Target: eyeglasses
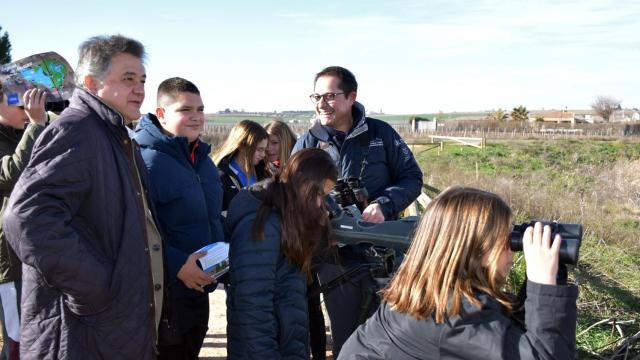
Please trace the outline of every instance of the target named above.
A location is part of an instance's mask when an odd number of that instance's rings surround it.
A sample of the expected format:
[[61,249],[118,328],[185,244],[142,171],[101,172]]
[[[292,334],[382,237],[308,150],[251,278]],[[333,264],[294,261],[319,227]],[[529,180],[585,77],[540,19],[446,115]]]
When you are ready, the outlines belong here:
[[309,97],[311,101],[315,104],[319,103],[322,99],[326,100],[325,101],[325,102],[334,101],[336,96],[339,95],[346,94],[343,92],[337,93],[329,92],[324,94],[319,94],[315,93],[310,95]]

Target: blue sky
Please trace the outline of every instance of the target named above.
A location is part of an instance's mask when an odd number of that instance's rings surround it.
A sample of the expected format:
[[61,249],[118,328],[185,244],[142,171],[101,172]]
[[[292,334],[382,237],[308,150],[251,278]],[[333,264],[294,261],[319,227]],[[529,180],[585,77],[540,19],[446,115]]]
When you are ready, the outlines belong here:
[[388,113],[414,113],[508,109],[521,105],[534,109],[587,109],[597,95],[608,95],[621,99],[624,107],[640,107],[640,0],[521,1],[460,0],[334,1],[133,1],[84,2],[60,1],[54,3],[37,0],[29,2],[29,6],[44,11],[0,10],[0,26],[10,34],[14,60],[39,52],[56,51],[76,66],[78,44],[92,35],[118,33],[138,39],[146,46],[149,56],[147,63],[148,85],[143,111],[154,110],[156,86],[166,77],[181,76],[193,81],[201,89],[207,113],[227,108],[255,111],[311,110],[313,106],[307,97],[313,90],[313,75],[327,65],[341,65],[353,71],[359,82],[358,98],[368,109]]

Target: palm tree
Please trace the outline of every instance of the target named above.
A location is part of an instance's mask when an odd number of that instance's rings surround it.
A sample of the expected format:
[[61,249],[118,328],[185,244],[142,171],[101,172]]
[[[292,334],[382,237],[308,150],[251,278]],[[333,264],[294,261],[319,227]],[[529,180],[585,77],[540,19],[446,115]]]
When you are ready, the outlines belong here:
[[504,110],[500,109],[498,109],[489,114],[488,113],[487,119],[489,120],[498,121],[500,122],[505,121],[508,119],[508,115]]
[[524,106],[520,105],[520,106],[513,108],[513,110],[510,115],[513,120],[516,121],[527,121],[528,119],[529,111]]

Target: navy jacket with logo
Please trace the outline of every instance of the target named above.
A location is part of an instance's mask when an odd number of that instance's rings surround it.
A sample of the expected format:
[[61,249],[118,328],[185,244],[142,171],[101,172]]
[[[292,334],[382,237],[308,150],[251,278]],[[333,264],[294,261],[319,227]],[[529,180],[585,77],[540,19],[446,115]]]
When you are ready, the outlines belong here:
[[357,101],[352,108],[352,113],[355,125],[347,135],[342,146],[338,146],[332,137],[320,123],[316,122],[308,132],[298,140],[292,152],[294,153],[305,148],[319,147],[325,149],[332,157],[338,166],[342,178],[360,177],[368,193],[370,202],[381,197],[387,197],[390,201],[381,205],[385,219],[393,219],[412,202],[419,196],[423,183],[423,175],[412,153],[401,137],[390,125],[383,121],[371,118],[365,117],[365,108]]

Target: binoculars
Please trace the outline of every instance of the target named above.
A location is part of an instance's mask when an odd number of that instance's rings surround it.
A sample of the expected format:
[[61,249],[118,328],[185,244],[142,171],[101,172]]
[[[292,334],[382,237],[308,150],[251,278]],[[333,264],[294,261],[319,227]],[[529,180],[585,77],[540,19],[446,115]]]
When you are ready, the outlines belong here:
[[510,247],[512,251],[521,251],[523,248],[523,238],[525,230],[530,226],[533,227],[536,222],[541,222],[543,226],[547,225],[551,227],[552,232],[551,239],[553,240],[557,234],[561,236],[560,255],[559,263],[564,264],[569,264],[574,265],[578,263],[579,251],[581,244],[583,232],[583,228],[581,224],[569,224],[540,220],[533,220],[530,222],[514,225],[511,236],[510,243]]
[[55,113],[59,113],[63,111],[65,108],[69,106],[69,100],[65,100],[61,101],[45,102],[45,109],[46,111],[50,111]]
[[361,212],[368,204],[368,193],[361,180],[355,177],[349,177],[347,178],[342,178],[338,179],[334,188],[331,192],[330,195],[336,203],[343,207],[351,205],[356,205]]

